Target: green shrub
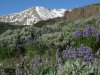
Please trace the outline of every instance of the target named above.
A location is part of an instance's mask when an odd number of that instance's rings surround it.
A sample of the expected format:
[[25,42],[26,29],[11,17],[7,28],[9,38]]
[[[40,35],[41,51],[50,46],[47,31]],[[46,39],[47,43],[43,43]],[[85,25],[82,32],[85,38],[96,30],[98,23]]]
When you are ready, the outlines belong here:
[[70,60],[67,60],[59,73],[61,73],[58,75],[90,75],[90,73],[93,73],[94,75],[94,67],[91,62],[84,62],[80,59],[76,59],[74,60],[68,59]]

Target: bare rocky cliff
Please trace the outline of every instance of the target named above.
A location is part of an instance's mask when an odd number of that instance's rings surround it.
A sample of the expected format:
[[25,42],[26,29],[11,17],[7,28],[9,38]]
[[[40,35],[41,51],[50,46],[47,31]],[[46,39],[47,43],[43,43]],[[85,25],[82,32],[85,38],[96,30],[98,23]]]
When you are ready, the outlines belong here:
[[100,13],[100,3],[98,4],[89,5],[84,7],[74,9],[70,12],[65,12],[64,17],[64,19],[76,20],[79,19],[85,19],[90,17],[96,14]]

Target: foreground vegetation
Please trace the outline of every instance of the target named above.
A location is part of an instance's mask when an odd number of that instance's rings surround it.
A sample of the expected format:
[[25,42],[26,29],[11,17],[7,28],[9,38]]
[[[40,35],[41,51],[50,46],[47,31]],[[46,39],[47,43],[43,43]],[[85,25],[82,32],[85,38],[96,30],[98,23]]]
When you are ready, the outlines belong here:
[[98,13],[97,15],[87,19],[83,20],[72,21],[68,20],[58,19],[53,20],[53,23],[51,23],[52,20],[43,21],[32,26],[27,26],[21,29],[17,29],[11,30],[13,29],[8,30],[0,35],[0,71],[1,75],[100,75],[100,71],[99,66],[100,68],[99,62],[100,64],[100,58],[96,58],[100,56],[100,16]]

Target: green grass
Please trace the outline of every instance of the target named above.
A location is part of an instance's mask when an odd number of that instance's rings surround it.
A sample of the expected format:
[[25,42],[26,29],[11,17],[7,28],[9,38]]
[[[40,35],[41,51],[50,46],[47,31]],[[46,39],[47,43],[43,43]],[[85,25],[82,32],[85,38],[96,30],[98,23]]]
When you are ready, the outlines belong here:
[[0,48],[0,58],[2,58],[2,59],[11,57],[13,53],[13,50],[12,50],[8,48]]

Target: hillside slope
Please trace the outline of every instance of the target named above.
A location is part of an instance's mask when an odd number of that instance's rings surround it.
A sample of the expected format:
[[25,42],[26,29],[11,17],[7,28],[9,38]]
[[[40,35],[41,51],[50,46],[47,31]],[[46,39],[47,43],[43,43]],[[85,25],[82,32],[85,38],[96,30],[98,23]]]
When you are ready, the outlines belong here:
[[0,22],[0,34],[1,34],[7,30],[11,30],[9,29],[13,30],[16,29],[20,29],[26,26],[20,25],[21,26],[15,25],[10,25],[12,24]]

